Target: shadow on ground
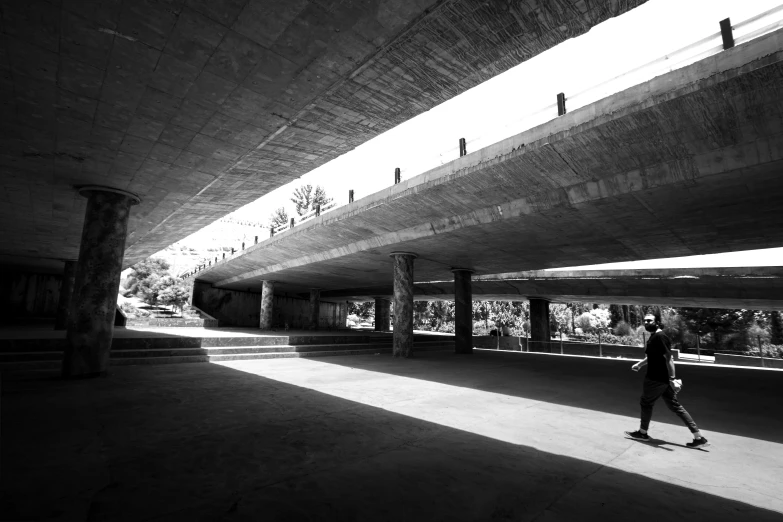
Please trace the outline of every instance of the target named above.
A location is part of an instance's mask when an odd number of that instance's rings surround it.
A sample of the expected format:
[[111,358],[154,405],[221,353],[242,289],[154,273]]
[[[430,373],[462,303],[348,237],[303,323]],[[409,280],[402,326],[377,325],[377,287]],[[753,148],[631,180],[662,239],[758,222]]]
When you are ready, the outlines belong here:
[[[544,521],[615,520],[656,521],[676,510],[679,517],[712,521],[779,520],[782,514],[586,461],[500,441],[217,365],[185,364],[180,365],[113,368],[110,378],[76,381],[40,377],[3,381],[2,397],[3,520],[233,521],[240,520],[309,521],[434,521],[535,520]],[[488,375],[495,372],[504,380],[513,379],[525,362],[491,354],[464,358],[465,372],[458,377],[439,376],[453,385],[492,388]],[[438,380],[437,355],[412,361],[354,356],[349,363],[355,366],[365,359],[370,370]],[[585,379],[584,398],[562,396],[549,399],[585,406],[607,400],[599,383],[590,391],[587,382],[603,373],[578,370],[586,367],[576,361],[557,377]],[[517,394],[540,395],[534,382],[518,385]],[[625,409],[625,396],[609,409]],[[340,364],[340,358],[325,358],[318,361]]]

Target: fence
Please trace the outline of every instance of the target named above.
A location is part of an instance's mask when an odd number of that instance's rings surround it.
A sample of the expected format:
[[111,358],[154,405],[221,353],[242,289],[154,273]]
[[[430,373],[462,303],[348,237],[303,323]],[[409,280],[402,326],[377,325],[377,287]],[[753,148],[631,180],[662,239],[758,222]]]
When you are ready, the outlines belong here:
[[[477,348],[558,354],[616,358],[644,359],[645,347],[597,343],[587,343],[553,339],[549,341],[533,341],[526,337],[508,336],[504,337],[488,336],[473,336],[473,346]],[[679,360],[679,350],[673,348],[673,359]]]

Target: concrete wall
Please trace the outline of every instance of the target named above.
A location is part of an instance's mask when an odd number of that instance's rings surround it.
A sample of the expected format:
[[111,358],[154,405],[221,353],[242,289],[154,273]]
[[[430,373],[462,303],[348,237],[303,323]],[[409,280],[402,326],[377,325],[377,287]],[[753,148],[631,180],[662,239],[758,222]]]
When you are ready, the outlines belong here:
[[717,353],[715,355],[715,363],[718,364],[744,366],[759,367],[776,368],[783,369],[783,359],[772,358],[764,357],[762,366],[762,360],[760,357],[733,355]]
[[[213,288],[209,283],[196,281],[193,288],[192,305],[218,320],[221,326],[258,327],[261,297],[260,293],[237,291]],[[274,326],[283,329],[286,324],[293,329],[303,329],[309,327],[310,300],[275,295],[274,308]],[[345,328],[347,316],[347,303],[320,302],[319,327],[325,329]]]
[[16,317],[55,317],[56,315],[62,279],[60,275],[48,274],[41,274],[21,272],[3,272],[0,276],[0,316],[5,319]]

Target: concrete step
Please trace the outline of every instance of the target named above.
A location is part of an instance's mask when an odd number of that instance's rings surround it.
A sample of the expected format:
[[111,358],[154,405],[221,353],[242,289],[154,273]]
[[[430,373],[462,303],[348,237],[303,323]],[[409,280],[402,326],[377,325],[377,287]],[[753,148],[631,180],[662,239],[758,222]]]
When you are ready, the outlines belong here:
[[[289,357],[310,357],[336,355],[347,355],[377,353],[392,353],[392,343],[353,343],[351,344],[330,344],[262,346],[233,346],[211,347],[112,349],[110,364],[115,365],[148,364],[164,364]],[[0,370],[22,370],[55,369],[61,366],[63,351],[35,351],[33,352],[14,352],[0,353]],[[455,340],[431,339],[414,342],[414,349],[418,351],[453,350]]]

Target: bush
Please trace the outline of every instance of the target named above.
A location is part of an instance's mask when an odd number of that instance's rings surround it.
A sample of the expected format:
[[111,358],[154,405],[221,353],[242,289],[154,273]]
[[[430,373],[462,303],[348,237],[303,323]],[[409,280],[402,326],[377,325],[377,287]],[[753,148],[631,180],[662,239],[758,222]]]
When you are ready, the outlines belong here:
[[620,321],[614,329],[614,335],[620,337],[632,337],[634,332],[629,324],[624,321]]

